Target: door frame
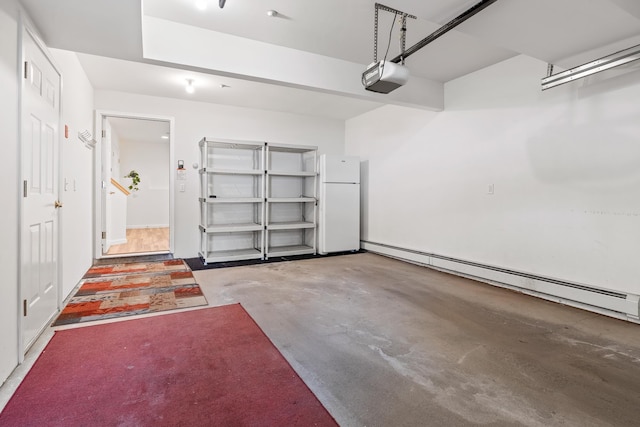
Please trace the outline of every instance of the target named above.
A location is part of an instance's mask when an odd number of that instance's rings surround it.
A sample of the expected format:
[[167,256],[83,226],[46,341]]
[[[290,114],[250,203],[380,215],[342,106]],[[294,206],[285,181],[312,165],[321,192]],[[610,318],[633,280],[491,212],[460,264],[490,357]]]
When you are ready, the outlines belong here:
[[[174,216],[175,198],[175,175],[173,172],[173,166],[175,163],[175,118],[171,116],[167,116],[148,114],[132,113],[119,111],[105,110],[95,110],[95,138],[97,142],[94,159],[94,181],[95,185],[94,198],[94,259],[99,259],[121,257],[123,255],[109,255],[103,254],[102,241],[102,231],[105,209],[103,205],[104,193],[107,189],[108,183],[104,182],[102,174],[103,160],[103,140],[102,136],[103,128],[103,120],[108,117],[160,121],[169,123],[169,163],[167,167],[169,171],[169,222],[170,234],[169,251],[166,253],[174,253],[175,215]],[[139,256],[148,255],[148,253],[131,254],[131,256]]]
[[[17,306],[18,324],[17,344],[18,354],[18,365],[23,363],[27,352],[37,341],[38,337],[46,330],[49,322],[44,324],[34,340],[30,343],[24,343],[24,325],[25,319],[22,302],[25,296],[23,292],[24,278],[23,271],[23,256],[22,252],[23,246],[22,235],[24,226],[25,202],[23,194],[24,166],[23,168],[24,156],[22,144],[24,122],[23,118],[24,96],[26,81],[24,77],[25,50],[24,41],[24,34],[28,33],[60,77],[59,86],[58,128],[56,136],[58,140],[58,171],[57,200],[63,202],[62,198],[63,172],[62,168],[63,148],[61,133],[63,126],[63,91],[64,87],[62,71],[54,59],[43,40],[38,33],[37,28],[29,18],[24,9],[20,6],[18,25],[18,68],[17,72],[19,84],[18,97],[19,121],[17,135],[17,141],[19,145],[18,154],[19,187],[17,193],[19,199],[17,252],[18,264],[17,278],[18,294]],[[60,209],[56,214],[58,215],[58,223],[56,236],[57,240],[57,255],[55,264],[57,287],[57,310],[51,317],[50,321],[60,312],[63,300],[62,271],[63,248],[62,239],[62,219],[63,213]]]

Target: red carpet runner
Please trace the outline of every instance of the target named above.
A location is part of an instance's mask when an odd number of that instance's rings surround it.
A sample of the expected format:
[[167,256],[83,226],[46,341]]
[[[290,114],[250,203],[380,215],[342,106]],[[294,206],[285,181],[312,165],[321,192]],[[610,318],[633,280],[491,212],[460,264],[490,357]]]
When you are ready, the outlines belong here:
[[0,416],[0,426],[256,426],[336,426],[335,421],[242,307],[237,304],[55,332],[54,336]]

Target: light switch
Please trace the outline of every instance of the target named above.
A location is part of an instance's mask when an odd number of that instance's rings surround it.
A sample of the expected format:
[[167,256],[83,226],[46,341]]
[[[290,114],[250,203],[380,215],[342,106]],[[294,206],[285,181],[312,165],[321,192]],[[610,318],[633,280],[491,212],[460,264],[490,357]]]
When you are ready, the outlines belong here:
[[180,192],[185,192],[185,184],[180,184],[179,189]]

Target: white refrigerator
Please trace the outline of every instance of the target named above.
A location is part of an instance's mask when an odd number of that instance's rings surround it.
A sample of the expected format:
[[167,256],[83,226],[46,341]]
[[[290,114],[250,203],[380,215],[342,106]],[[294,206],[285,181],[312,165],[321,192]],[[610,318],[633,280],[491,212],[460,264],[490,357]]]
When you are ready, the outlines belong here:
[[319,253],[323,254],[346,251],[356,251],[360,249],[360,158],[352,156],[328,155],[321,155],[319,169],[320,173],[319,228]]

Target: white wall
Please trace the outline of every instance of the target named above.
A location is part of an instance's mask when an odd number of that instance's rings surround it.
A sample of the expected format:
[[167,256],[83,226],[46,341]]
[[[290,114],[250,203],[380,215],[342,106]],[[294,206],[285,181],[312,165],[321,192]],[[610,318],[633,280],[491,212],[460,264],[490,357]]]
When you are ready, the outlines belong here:
[[[185,192],[175,192],[175,249],[174,253],[176,257],[196,257],[199,249],[199,235],[198,231],[199,215],[199,176],[197,170],[192,168],[193,163],[200,163],[198,141],[206,136],[235,139],[258,140],[294,144],[317,145],[321,153],[343,154],[344,150],[344,121],[325,119],[299,115],[219,105],[109,91],[98,91],[94,92],[96,109],[131,113],[161,115],[175,118],[175,160],[184,160],[187,171],[187,181],[176,181],[176,187],[185,182]],[[172,169],[174,174],[177,163]]]
[[[128,174],[132,170],[136,170],[140,175],[139,191],[132,191],[128,199],[126,218],[126,228],[146,228],[169,227],[169,213],[170,201],[169,197],[170,175],[170,157],[168,141],[154,142],[122,140],[120,144],[120,158],[122,175]],[[132,179],[122,178],[127,188]]]
[[[544,92],[540,89],[540,79],[546,74],[546,63],[520,56],[448,83],[445,89],[446,110],[439,114],[389,105],[346,122],[346,152],[363,158],[363,240],[371,241],[619,291],[640,294],[637,278],[640,271],[636,257],[640,250],[640,143],[640,126],[638,100],[640,96],[640,69],[632,67],[609,72]],[[487,194],[491,184],[495,194]]]
[[60,197],[64,207],[60,210],[60,219],[62,286],[62,299],[66,298],[92,264],[93,194],[93,150],[87,148],[78,138],[78,132],[88,130],[93,134],[93,89],[75,53],[50,48],[51,53],[63,76],[62,107],[62,117],[61,128],[67,125],[69,129],[69,137],[65,140],[63,130],[61,134],[61,167],[62,189]]
[[0,247],[0,270],[3,276],[0,284],[0,344],[0,384],[4,382],[18,362],[18,227],[19,191],[18,168],[19,162],[18,123],[18,6],[16,1],[11,0],[0,2],[0,87],[2,91],[0,98],[0,142],[4,164],[0,169],[0,198],[3,202],[2,222],[0,220],[0,233],[3,243]]

